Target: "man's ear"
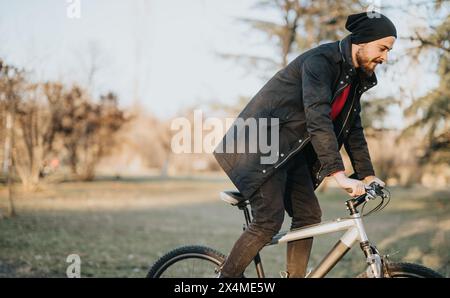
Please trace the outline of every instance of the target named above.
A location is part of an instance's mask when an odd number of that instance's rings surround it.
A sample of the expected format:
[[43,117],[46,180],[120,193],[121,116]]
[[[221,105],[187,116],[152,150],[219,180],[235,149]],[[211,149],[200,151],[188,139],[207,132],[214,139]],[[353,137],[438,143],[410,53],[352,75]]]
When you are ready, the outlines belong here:
[[362,44],[362,43],[360,44],[352,44],[352,47],[356,53],[363,45],[367,44],[366,43]]

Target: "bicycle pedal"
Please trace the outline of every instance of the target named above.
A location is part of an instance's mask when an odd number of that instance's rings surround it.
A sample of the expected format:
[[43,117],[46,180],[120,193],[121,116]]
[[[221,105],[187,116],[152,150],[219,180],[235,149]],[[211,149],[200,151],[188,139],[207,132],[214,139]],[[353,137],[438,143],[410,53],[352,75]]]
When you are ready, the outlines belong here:
[[289,272],[285,271],[280,271],[279,273],[281,278],[289,278]]

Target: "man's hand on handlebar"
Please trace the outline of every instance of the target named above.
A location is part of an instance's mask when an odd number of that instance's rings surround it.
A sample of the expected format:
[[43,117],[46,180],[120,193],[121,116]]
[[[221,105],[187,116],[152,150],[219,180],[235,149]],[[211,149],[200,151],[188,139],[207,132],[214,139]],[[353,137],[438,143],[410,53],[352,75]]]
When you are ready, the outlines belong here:
[[338,172],[332,175],[335,179],[339,186],[348,192],[350,196],[355,197],[362,195],[366,192],[365,188],[366,186],[364,182],[359,180],[348,178],[343,171]]
[[385,182],[384,182],[380,179],[375,176],[368,176],[363,179],[363,182],[368,186],[374,182],[381,186],[381,187],[385,187]]
[[365,177],[362,181],[354,179],[348,178],[343,171],[332,174],[335,179],[340,187],[341,187],[348,192],[350,196],[355,197],[362,195],[366,193],[366,189],[373,183],[377,184],[383,188],[385,186],[385,182],[375,176],[369,176]]

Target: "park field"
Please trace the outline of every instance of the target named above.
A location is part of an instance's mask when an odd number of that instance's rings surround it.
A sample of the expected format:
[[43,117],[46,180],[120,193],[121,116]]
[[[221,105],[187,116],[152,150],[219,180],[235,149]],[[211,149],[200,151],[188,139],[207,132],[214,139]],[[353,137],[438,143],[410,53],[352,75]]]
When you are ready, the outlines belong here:
[[[159,257],[172,248],[189,244],[199,244],[213,247],[226,254],[242,231],[243,216],[239,210],[219,200],[219,191],[234,188],[226,180],[177,178],[173,179],[129,178],[124,180],[101,179],[90,183],[68,182],[44,186],[42,190],[34,193],[22,193],[19,186],[14,187],[16,217],[0,219],[0,277],[66,277],[66,257],[71,254],[78,254],[81,259],[81,277],[144,277],[150,265]],[[365,218],[366,229],[370,240],[375,243],[383,254],[390,254],[393,260],[421,263],[449,277],[450,271],[450,190],[429,190],[418,186],[409,189],[391,188],[392,202],[382,211]],[[347,216],[344,202],[348,196],[339,189],[330,188],[318,194],[323,212],[323,220]],[[330,273],[329,277],[353,277],[365,269],[365,260],[359,247],[355,246]],[[279,272],[285,269],[285,245],[263,248],[262,257],[267,277],[279,277]],[[309,266],[315,266],[341,235],[336,234],[316,238]],[[7,188],[0,186],[0,208],[5,215],[8,206]],[[288,229],[290,219],[287,215],[283,229]],[[254,269],[247,271],[247,276],[253,276]]]

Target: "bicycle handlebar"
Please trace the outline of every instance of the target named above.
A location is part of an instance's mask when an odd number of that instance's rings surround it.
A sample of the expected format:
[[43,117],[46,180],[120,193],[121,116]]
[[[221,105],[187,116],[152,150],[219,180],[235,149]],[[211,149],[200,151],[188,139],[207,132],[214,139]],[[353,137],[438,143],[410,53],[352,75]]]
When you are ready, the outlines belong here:
[[347,201],[353,202],[352,203],[353,207],[355,208],[359,206],[361,204],[367,201],[375,199],[379,196],[383,198],[383,199],[387,197],[387,195],[383,190],[384,188],[376,182],[372,182],[369,186],[366,187],[366,193],[355,198],[353,198]]

